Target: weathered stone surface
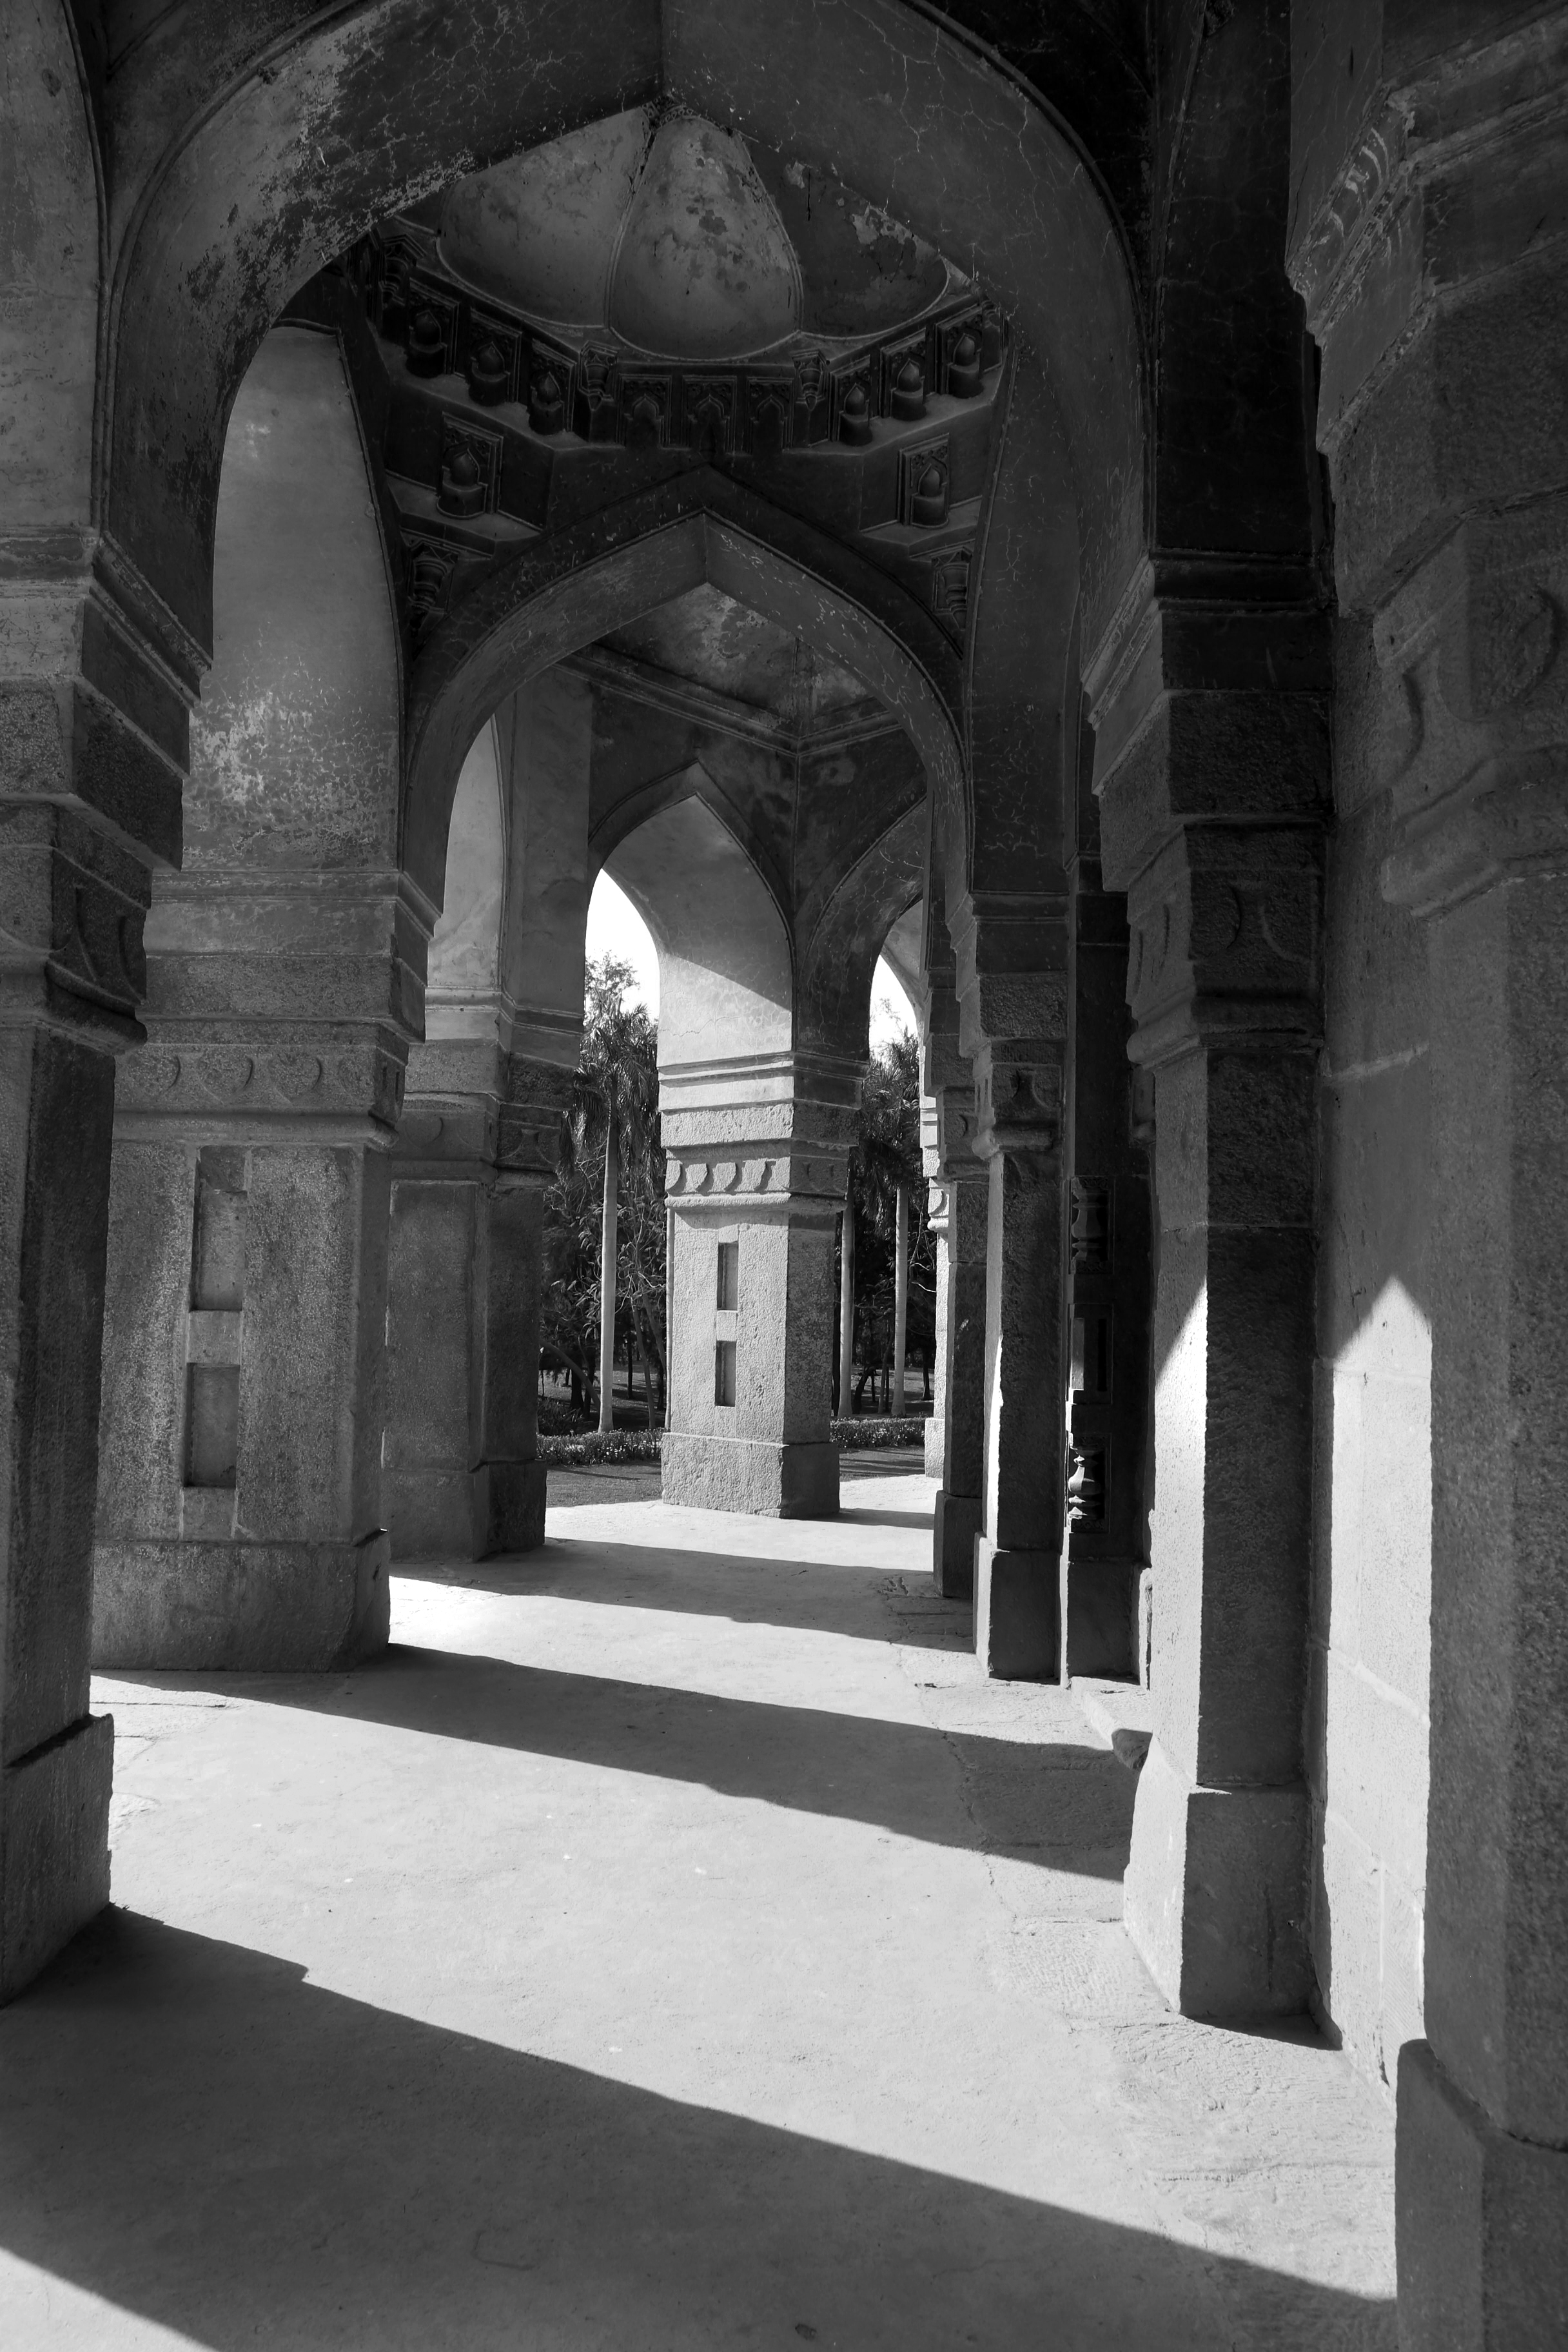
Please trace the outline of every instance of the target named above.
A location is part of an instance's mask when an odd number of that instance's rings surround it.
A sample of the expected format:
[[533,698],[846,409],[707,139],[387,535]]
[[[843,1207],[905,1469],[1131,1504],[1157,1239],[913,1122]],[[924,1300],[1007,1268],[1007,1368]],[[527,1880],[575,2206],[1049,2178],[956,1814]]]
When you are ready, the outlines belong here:
[[135,1542],[99,1541],[95,1563],[93,1657],[101,1669],[321,1672],[353,1665],[385,1648],[389,1627],[389,1540],[383,1530],[354,1542],[144,1539]]

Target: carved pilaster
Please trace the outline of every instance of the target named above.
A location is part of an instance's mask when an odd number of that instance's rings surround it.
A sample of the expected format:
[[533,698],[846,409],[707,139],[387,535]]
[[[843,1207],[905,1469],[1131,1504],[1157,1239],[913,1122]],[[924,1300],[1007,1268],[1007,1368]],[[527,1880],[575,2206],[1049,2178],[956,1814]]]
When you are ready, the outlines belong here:
[[0,1620],[11,1630],[0,1664],[0,2000],[15,1994],[107,1898],[111,1726],[86,1713],[92,1586],[92,1507],[98,1475],[100,1369],[116,1054],[137,1042],[145,974],[142,933],[151,867],[179,856],[181,789],[202,656],[127,562],[91,532],[22,530],[0,536],[0,1327],[7,1335],[2,1373],[8,1402],[0,1459],[9,1539],[0,1550]]
[[1559,223],[1568,153],[1568,7],[1469,12],[1462,39],[1439,12],[1416,12],[1387,48],[1374,108],[1330,169],[1289,258],[1323,357],[1320,443],[1331,463],[1338,522],[1334,563],[1342,606],[1369,622],[1377,663],[1367,730],[1393,827],[1382,893],[1422,921],[1427,954],[1430,1231],[1424,1308],[1431,1333],[1431,1729],[1424,1951],[1426,2039],[1400,2052],[1397,2137],[1400,2335],[1412,2352],[1478,2352],[1554,2337],[1568,2293],[1568,1874],[1552,1825],[1568,1804],[1568,1768],[1559,1730],[1568,1657],[1559,1554],[1568,1496],[1559,1437],[1568,1402],[1563,1336],[1568,1323],[1560,1171],[1568,1156],[1561,1069],[1568,1008],[1568,436],[1561,392],[1568,360],[1568,245]]
[[1190,2012],[1215,2014],[1296,2009],[1305,1996],[1306,1811],[1301,1784],[1312,1418],[1314,1057],[1320,1031],[1321,855],[1329,782],[1328,636],[1318,585],[1307,564],[1156,559],[1146,565],[1089,667],[1105,882],[1128,893],[1132,1057],[1155,1074],[1157,1255],[1152,1689],[1157,1734],[1140,1788],[1126,1900],[1129,1927],[1168,1997]]

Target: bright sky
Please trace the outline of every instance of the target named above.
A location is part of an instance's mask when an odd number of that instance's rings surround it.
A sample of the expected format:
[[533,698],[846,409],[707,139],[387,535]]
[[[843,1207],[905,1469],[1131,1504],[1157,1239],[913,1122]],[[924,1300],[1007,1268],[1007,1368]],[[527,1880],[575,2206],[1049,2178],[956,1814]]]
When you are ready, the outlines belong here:
[[[600,871],[590,900],[585,949],[590,960],[613,953],[631,965],[637,977],[632,995],[657,1017],[659,999],[657,951],[646,925],[629,899],[605,871]],[[884,961],[879,960],[873,982],[869,1040],[874,1047],[914,1032],[913,1012],[899,981]]]

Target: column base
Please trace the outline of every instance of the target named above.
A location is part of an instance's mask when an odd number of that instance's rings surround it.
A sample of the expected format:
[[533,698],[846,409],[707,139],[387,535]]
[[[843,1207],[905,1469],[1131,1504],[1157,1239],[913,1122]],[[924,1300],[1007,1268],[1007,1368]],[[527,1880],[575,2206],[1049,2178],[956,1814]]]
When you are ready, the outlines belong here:
[[0,2002],[19,1992],[105,1904],[110,1895],[108,1826],[113,1750],[112,1717],[85,1716],[39,1748],[5,1768],[0,1782]]
[[668,1433],[661,1443],[662,1500],[672,1505],[788,1517],[822,1518],[837,1517],[839,1507],[837,1446],[832,1443],[779,1444],[694,1433]]
[[480,1559],[500,1553],[519,1553],[537,1549],[543,1541],[547,1476],[545,1465],[536,1461],[484,1463],[471,1471],[442,1466],[406,1468],[384,1472],[384,1493],[390,1523],[392,1557],[396,1559],[442,1558]]
[[389,1633],[389,1537],[382,1529],[356,1543],[189,1542],[147,1539],[98,1544],[94,1570],[93,1664],[102,1670],[323,1671],[351,1666],[385,1648]]
[[1140,1776],[1134,1811],[1131,1856],[1124,1884],[1124,1918],[1130,1937],[1169,2003],[1188,2017],[1232,2019],[1296,2013],[1307,2008],[1311,1980],[1305,1933],[1308,1802],[1304,1789],[1226,1789],[1194,1786],[1178,1771],[1155,1738]]
[[546,1465],[537,1460],[481,1463],[471,1474],[473,1558],[531,1551],[543,1544],[547,1481]]
[[1568,2153],[1516,2139],[1498,2127],[1449,2080],[1426,2042],[1412,2042],[1400,2050],[1397,2078],[1396,2220],[1398,2306],[1402,2352],[1542,2352],[1568,2342]]
[[1134,1674],[1139,1564],[1075,1559],[1065,1549],[1060,1562],[1059,1603],[1062,1641],[1061,1676],[1065,1683],[1074,1675],[1130,1679]]
[[958,1496],[941,1490],[936,1496],[933,1523],[933,1578],[938,1591],[945,1599],[972,1601],[974,1587],[974,1547],[982,1527],[982,1502],[978,1496]]
[[974,1649],[984,1671],[992,1679],[1055,1680],[1058,1671],[1058,1559],[1044,1552],[996,1547],[990,1537],[976,1535],[973,1546]]

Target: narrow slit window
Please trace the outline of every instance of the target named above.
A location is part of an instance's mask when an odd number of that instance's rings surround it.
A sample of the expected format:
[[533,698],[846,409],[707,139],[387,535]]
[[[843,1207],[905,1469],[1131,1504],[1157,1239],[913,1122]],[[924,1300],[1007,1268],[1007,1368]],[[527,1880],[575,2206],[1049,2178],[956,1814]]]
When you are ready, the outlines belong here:
[[738,1275],[739,1242],[721,1242],[718,1246],[716,1306],[720,1311],[734,1311],[738,1304]]
[[719,1340],[715,1348],[715,1379],[714,1400],[717,1406],[733,1407],[736,1400],[736,1343],[731,1340]]

